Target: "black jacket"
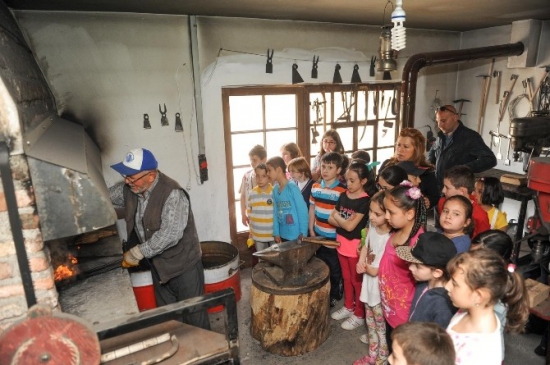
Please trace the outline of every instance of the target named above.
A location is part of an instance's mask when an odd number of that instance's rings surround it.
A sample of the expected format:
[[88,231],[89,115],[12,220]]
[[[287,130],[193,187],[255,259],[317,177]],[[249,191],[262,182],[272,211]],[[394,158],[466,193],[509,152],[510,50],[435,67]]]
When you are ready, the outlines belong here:
[[453,133],[451,143],[442,147],[445,142],[445,137],[444,133],[440,131],[437,139],[428,154],[428,160],[436,166],[436,177],[441,190],[443,186],[443,177],[446,170],[454,166],[463,165],[467,166],[475,173],[479,173],[496,166],[497,162],[495,155],[485,143],[479,134],[475,131],[466,127],[460,120],[459,125]]
[[446,329],[451,319],[458,309],[454,307],[446,289],[442,287],[438,287],[426,290],[428,283],[426,282],[421,282],[416,285],[415,292],[410,311],[409,321],[414,322],[429,322],[436,323]]

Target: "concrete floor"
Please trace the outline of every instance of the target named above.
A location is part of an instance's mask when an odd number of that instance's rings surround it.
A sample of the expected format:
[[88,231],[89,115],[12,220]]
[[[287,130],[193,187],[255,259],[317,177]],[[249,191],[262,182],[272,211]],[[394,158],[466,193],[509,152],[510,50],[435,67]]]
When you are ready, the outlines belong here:
[[[344,364],[351,364],[367,353],[367,346],[359,341],[359,336],[367,331],[363,328],[347,331],[342,329],[337,321],[331,320],[331,333],[328,339],[317,349],[305,355],[293,357],[285,357],[273,354],[263,350],[259,342],[251,337],[250,332],[251,311],[250,304],[251,269],[247,268],[241,271],[241,283],[242,297],[237,306],[238,307],[240,358],[242,364],[271,364],[275,365],[300,364],[329,364],[333,365]],[[540,336],[532,334],[522,335],[505,335],[506,353],[505,365],[541,365],[545,363],[544,358],[536,355],[533,351],[540,341]],[[212,328],[217,331],[223,328],[223,312],[215,314],[210,314]],[[343,305],[342,301],[335,309]]]

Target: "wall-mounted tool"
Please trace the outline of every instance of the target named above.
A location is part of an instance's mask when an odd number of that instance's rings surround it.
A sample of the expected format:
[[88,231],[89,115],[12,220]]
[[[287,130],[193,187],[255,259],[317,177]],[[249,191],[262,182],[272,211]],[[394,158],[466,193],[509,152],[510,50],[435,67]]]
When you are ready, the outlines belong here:
[[323,109],[326,102],[327,101],[320,102],[318,98],[312,103],[309,104],[313,105],[310,107],[315,110],[316,115],[316,119],[314,121],[314,125],[311,129],[312,139],[312,144],[316,144],[317,142],[316,138],[320,135],[319,134],[317,130],[317,124],[321,122],[324,118],[321,115],[321,107],[323,107]]
[[200,176],[201,183],[208,180],[208,167],[207,160],[205,154],[199,154],[198,157]]
[[512,136],[508,135],[508,145],[506,154],[506,158],[504,162],[504,165],[509,166],[511,165],[511,161],[509,156],[511,144],[511,137]]
[[392,110],[392,114],[395,116],[397,116],[398,111],[397,110],[397,89],[394,89],[393,93],[393,97],[391,105]]
[[463,107],[465,102],[471,102],[470,100],[466,99],[456,99],[458,100],[453,100],[453,103],[459,103],[458,112],[457,112],[459,119],[460,119],[462,115],[467,115],[464,113],[462,113]]
[[161,108],[161,106],[159,103],[159,111],[161,115],[161,125],[163,126],[167,126],[169,125],[167,115],[166,117],[167,111],[167,109],[165,103],[164,106],[164,112]]
[[387,120],[388,115],[390,107],[392,101],[392,97],[390,97],[387,104],[386,111],[384,119],[383,126],[385,128],[392,128],[393,126],[393,122]]
[[148,114],[144,114],[143,117],[144,117],[143,124],[143,128],[146,129],[151,129],[151,125],[149,120],[149,116]]
[[317,79],[318,77],[318,68],[319,56],[315,56],[314,54],[313,58],[313,62],[311,74],[311,78]]
[[550,71],[550,66],[545,66],[545,71],[542,78],[533,95],[536,96],[536,95],[539,91],[541,87],[545,82],[548,76],[548,74]]
[[491,77],[493,73],[495,59],[492,60],[489,66],[489,70],[488,74],[484,75],[478,75],[477,77],[484,77],[484,82],[482,90],[482,95],[479,112],[478,119],[478,126],[477,130],[479,134],[481,134],[482,128],[488,97],[490,86]]
[[363,141],[362,140],[365,134],[367,128],[368,114],[368,108],[369,92],[367,89],[365,92],[364,90],[365,98],[365,124],[362,131],[359,141]]
[[273,72],[273,60],[274,50],[272,49],[267,49],[267,53],[266,68],[266,73],[268,73],[272,74]]
[[371,58],[369,74],[372,77],[376,76],[375,75],[375,69],[377,57],[376,56],[372,56]]
[[504,114],[507,109],[511,94],[518,78],[518,75],[514,74],[512,74],[510,78],[511,82],[510,88],[504,92],[503,97],[503,98],[500,103],[499,112],[499,116],[497,128],[497,133],[499,132],[500,124],[503,120]]
[[496,78],[497,83],[496,86],[496,104],[499,104],[500,97],[501,81],[501,76],[502,72],[500,71],[494,71],[492,76],[495,78]]
[[180,116],[180,113],[176,113],[175,116],[175,131],[178,132],[183,132],[183,128],[182,123]]

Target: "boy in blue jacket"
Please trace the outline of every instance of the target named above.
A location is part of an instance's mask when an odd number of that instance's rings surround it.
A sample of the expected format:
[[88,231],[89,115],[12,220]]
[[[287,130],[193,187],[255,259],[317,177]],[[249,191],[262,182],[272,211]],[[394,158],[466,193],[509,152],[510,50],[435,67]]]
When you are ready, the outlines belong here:
[[308,229],[308,210],[300,191],[297,185],[292,183],[290,185],[286,176],[286,165],[284,161],[281,157],[273,157],[266,162],[267,170],[267,174],[274,186],[272,193],[273,197],[273,210],[274,214],[273,221],[273,234],[275,242],[279,243],[285,241],[293,240],[298,238],[300,234],[307,237]]
[[417,282],[408,320],[414,322],[432,322],[438,324],[445,329],[457,310],[452,304],[444,285],[450,278],[446,268],[447,264],[457,253],[456,247],[452,241],[441,233],[433,232],[427,232],[420,235],[416,244],[412,249],[409,245],[396,248],[397,255],[402,259],[410,263],[409,269]]

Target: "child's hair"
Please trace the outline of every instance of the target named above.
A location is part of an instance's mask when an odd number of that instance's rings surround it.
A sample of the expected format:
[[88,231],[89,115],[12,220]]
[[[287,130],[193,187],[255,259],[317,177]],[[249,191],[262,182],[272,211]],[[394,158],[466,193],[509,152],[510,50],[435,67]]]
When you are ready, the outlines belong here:
[[283,151],[287,151],[290,155],[291,159],[292,159],[303,156],[303,155],[299,147],[296,143],[292,142],[284,144],[281,148],[281,152]]
[[276,156],[277,157],[273,157],[267,160],[266,165],[268,165],[274,168],[274,169],[279,168],[281,168],[283,173],[286,173],[286,165],[282,157]]
[[310,167],[307,161],[304,157],[297,157],[288,162],[288,167],[287,165],[288,170],[293,169],[300,173],[302,173],[307,177],[310,179],[312,178]]
[[254,170],[254,171],[257,175],[257,170],[263,170],[267,172],[267,168],[266,164],[262,163],[261,163],[259,164],[258,164]]
[[458,166],[454,166],[445,171],[444,178],[448,179],[453,186],[458,189],[458,188],[465,187],[470,195],[473,192],[475,187],[475,178],[474,174],[470,168],[464,165],[460,165]]
[[264,147],[260,145],[256,145],[250,150],[249,154],[250,158],[252,156],[257,156],[262,160],[263,160],[267,157],[267,153]]
[[464,228],[463,232],[471,237],[474,230],[474,222],[472,218],[473,210],[473,206],[469,198],[461,195],[457,195],[448,198],[445,200],[445,204],[450,201],[455,201],[459,202],[463,206],[465,213],[465,220],[470,219],[470,223]]
[[367,179],[367,182],[363,185],[363,189],[370,197],[376,193],[376,186],[375,177],[373,169],[369,165],[364,163],[363,160],[355,160],[351,162],[348,168],[349,171],[353,171],[357,173],[359,179]]
[[381,191],[377,192],[371,197],[370,202],[371,206],[374,203],[378,204],[381,210],[385,213],[386,211],[386,209],[384,205],[385,192],[384,191]]
[[[336,130],[330,129],[325,132],[321,140],[322,141],[327,137],[333,138],[336,143],[336,145],[333,151],[334,152],[338,152],[341,154],[343,154],[345,150],[341,141],[341,139],[337,131]],[[323,156],[326,152],[323,148],[323,144],[321,141],[320,146],[320,148],[319,155]]]
[[483,184],[483,191],[481,195],[481,204],[495,206],[499,206],[504,200],[504,194],[502,186],[500,180],[494,177],[485,177],[477,180]]
[[352,161],[353,160],[355,160],[360,159],[364,161],[366,162],[364,163],[370,163],[371,159],[371,157],[369,153],[367,151],[363,150],[358,150],[351,154]]
[[383,169],[378,175],[376,180],[377,182],[381,176],[389,185],[396,187],[404,180],[408,180],[408,176],[405,170],[399,166],[393,165],[394,166],[389,166]]
[[340,175],[344,176],[349,166],[350,162],[350,160],[347,155],[343,154],[342,156],[341,154],[342,160],[342,164],[341,168]]
[[413,191],[414,188],[420,195],[420,193],[418,188],[410,186],[410,182],[407,181],[408,184],[400,185],[391,190],[386,191],[386,195],[396,206],[404,211],[408,211],[414,208],[415,212],[414,224],[405,244],[407,246],[411,244],[410,239],[416,235],[420,228],[426,229],[427,214],[424,200],[421,195],[416,199],[409,196],[411,192],[409,190]]
[[421,322],[408,322],[398,326],[392,331],[391,336],[392,340],[398,343],[408,364],[413,365],[454,365],[456,356],[453,342],[449,334],[441,327],[435,323]]
[[511,237],[507,233],[500,230],[488,230],[479,234],[473,238],[471,242],[472,246],[477,245],[481,248],[485,248],[490,249],[498,253],[507,261],[509,261],[512,254],[513,248],[513,242]]
[[337,152],[331,152],[324,154],[321,159],[321,161],[327,164],[332,164],[336,165],[337,168],[342,168],[343,162],[343,158],[341,154]]
[[453,258],[449,263],[447,268],[451,276],[459,269],[463,270],[466,284],[473,290],[484,289],[488,290],[490,297],[488,305],[493,305],[500,299],[508,308],[507,314],[506,329],[507,332],[521,332],[529,314],[528,299],[527,290],[523,279],[517,271],[509,272],[506,264],[503,258],[495,251],[483,247],[482,249],[464,252]]

